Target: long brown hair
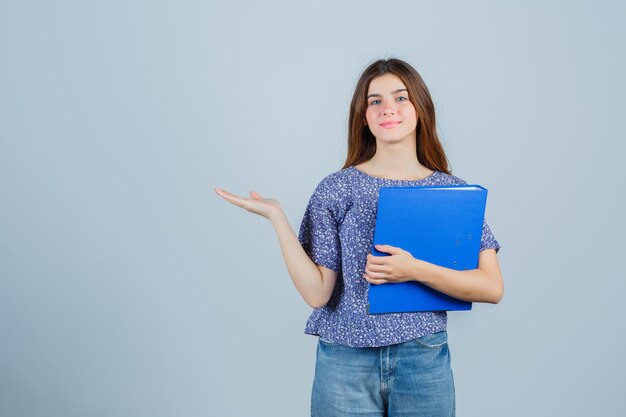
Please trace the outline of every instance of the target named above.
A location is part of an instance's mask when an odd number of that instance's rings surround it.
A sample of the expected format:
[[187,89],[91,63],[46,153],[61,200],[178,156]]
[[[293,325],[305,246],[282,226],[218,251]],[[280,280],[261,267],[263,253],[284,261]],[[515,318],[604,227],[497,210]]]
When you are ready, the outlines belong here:
[[437,134],[434,106],[429,92],[423,80],[417,71],[409,64],[399,59],[392,58],[377,60],[369,65],[361,75],[354,92],[350,107],[347,157],[343,169],[366,161],[372,158],[376,151],[376,140],[368,126],[364,124],[367,102],[367,93],[371,80],[386,73],[391,73],[399,77],[407,88],[409,99],[415,108],[417,113],[418,121],[416,129],[416,153],[419,162],[428,168],[450,174],[449,163]]

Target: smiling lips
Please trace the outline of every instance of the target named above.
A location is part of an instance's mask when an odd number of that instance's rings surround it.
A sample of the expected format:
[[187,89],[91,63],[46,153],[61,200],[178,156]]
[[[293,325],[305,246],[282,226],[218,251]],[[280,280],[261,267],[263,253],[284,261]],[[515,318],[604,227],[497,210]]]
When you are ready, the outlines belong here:
[[383,128],[389,129],[393,128],[399,124],[401,123],[398,121],[388,121],[380,124]]

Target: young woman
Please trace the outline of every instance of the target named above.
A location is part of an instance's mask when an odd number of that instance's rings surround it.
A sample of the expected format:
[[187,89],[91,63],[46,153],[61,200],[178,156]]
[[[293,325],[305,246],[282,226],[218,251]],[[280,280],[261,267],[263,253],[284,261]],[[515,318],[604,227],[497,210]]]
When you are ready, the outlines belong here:
[[451,174],[446,156],[437,135],[434,108],[429,92],[421,77],[413,67],[399,59],[376,60],[365,69],[359,80],[351,102],[349,121],[348,154],[343,168],[323,178],[314,191],[306,208],[298,236],[292,230],[278,202],[253,191],[246,198],[215,188],[218,194],[231,203],[269,219],[275,228],[290,276],[303,299],[314,309],[306,325],[305,333],[319,336],[311,406],[312,416],[453,416],[455,412],[455,393],[446,332],[447,316],[446,311],[368,315],[367,310],[367,285],[415,280],[456,298],[468,301],[498,303],[503,295],[503,282],[496,254],[500,247],[484,220],[478,267],[472,270],[457,271],[416,259],[402,248],[385,245],[376,248],[390,256],[377,257],[370,253],[374,233],[378,194],[380,186],[417,186],[466,184],[463,180]]

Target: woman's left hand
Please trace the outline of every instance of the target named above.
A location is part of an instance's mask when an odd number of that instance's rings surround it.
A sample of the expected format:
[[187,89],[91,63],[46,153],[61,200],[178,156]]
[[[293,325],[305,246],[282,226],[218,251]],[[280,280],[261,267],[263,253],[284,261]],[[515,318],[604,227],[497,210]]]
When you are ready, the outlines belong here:
[[416,260],[409,252],[398,247],[394,247],[389,245],[376,245],[376,249],[381,252],[389,253],[392,256],[376,256],[368,254],[364,277],[369,282],[373,284],[392,283],[416,280],[415,273],[416,266],[420,261]]

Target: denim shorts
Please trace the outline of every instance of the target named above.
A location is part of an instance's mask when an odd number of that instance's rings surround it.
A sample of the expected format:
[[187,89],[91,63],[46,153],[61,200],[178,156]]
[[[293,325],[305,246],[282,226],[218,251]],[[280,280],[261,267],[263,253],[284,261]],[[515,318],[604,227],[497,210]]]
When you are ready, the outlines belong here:
[[355,416],[406,416],[451,417],[455,415],[455,391],[446,331],[441,331],[402,343],[383,347],[365,348],[353,348],[319,338],[316,355],[316,362],[311,401],[311,413],[312,417]]

